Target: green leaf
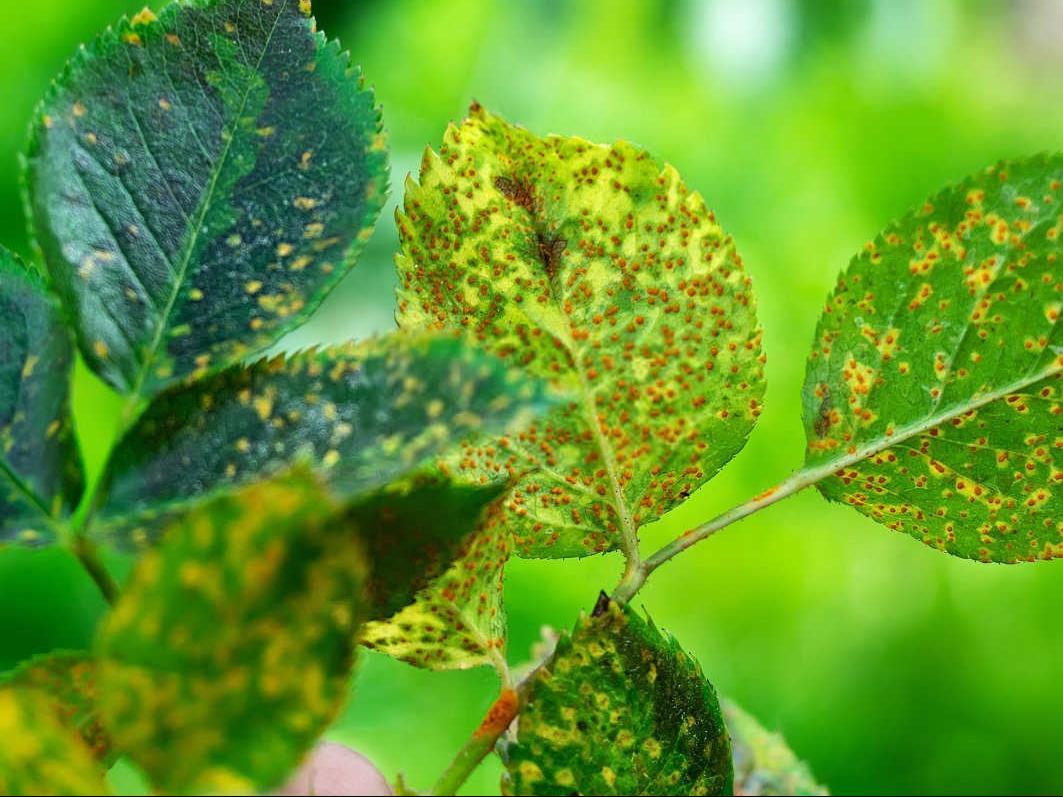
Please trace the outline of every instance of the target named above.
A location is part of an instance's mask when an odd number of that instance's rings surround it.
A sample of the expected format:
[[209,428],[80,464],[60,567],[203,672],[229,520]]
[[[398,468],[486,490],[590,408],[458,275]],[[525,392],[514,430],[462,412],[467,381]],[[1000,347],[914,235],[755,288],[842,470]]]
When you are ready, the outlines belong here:
[[98,760],[112,763],[110,738],[100,722],[97,709],[98,677],[96,662],[88,653],[60,651],[32,658],[5,676],[0,676],[0,683],[14,687],[34,689],[48,696],[55,714],[65,726],[78,733]]
[[446,572],[419,592],[414,601],[386,620],[367,623],[363,630],[361,640],[364,645],[416,666],[436,670],[461,669],[489,665],[504,674],[507,669],[505,654],[506,624],[503,596],[504,566],[511,553],[511,536],[505,525],[506,518],[501,506],[497,503],[486,515],[477,531],[467,538],[457,560]]
[[723,702],[723,710],[732,745],[735,774],[735,794],[748,795],[828,795],[829,791],[815,781],[806,763],[797,758],[780,734],[768,731],[754,718],[729,700]]
[[221,496],[185,516],[168,531],[165,543],[143,557],[120,601],[103,625],[98,641],[101,710],[117,746],[146,772],[156,788],[169,793],[255,792],[280,784],[334,718],[348,692],[355,638],[366,607],[361,595],[366,576],[365,556],[347,524],[336,522],[336,508],[324,489],[304,471],[286,478],[247,487],[235,495]]
[[951,187],[889,226],[854,259],[831,295],[818,326],[803,393],[808,466],[831,475],[819,484],[824,495],[940,550],[969,559],[1010,563],[1063,556],[1063,505],[1060,501],[1060,375],[1063,370],[1063,346],[1058,327],[1063,287],[1059,261],[1063,228],[1063,153],[998,164]]
[[41,279],[8,250],[0,248],[0,543],[14,541],[29,545],[43,545],[56,540],[58,519],[74,505],[82,490],[81,464],[76,447],[69,407],[69,391],[73,349],[59,312]]
[[740,450],[762,407],[764,363],[750,282],[733,245],[699,195],[689,191],[671,166],[661,167],[644,152],[625,142],[603,147],[577,138],[538,137],[475,106],[461,127],[448,129],[440,154],[426,152],[418,183],[407,181],[404,210],[396,215],[401,239],[399,321],[407,329],[458,329],[534,374],[555,380],[578,397],[523,435],[509,439],[507,451],[471,448],[462,462],[471,470],[523,472],[508,503],[519,554],[540,557],[580,556],[632,543],[638,527],[661,516],[709,479]]
[[345,52],[316,31],[308,0],[189,0],[167,6],[157,17],[147,10],[120,22],[77,53],[38,110],[26,163],[29,203],[38,242],[54,282],[75,317],[81,349],[93,369],[122,392],[148,396],[179,379],[215,371],[267,346],[305,319],[349,269],[382,208],[386,192],[386,155],[378,111]]
[[370,619],[384,619],[414,602],[416,596],[443,575],[457,558],[465,556],[473,533],[487,509],[508,487],[504,484],[477,486],[458,484],[437,476],[418,476],[386,487],[356,501],[345,516],[360,535],[373,570],[366,589]]
[[518,719],[517,740],[506,747],[505,793],[523,795],[580,794],[619,795],[732,794],[731,750],[716,693],[697,665],[675,642],[629,608],[608,600],[603,594],[592,616],[581,618],[573,634],[561,637],[553,658],[531,676],[524,686],[524,705]]
[[102,767],[94,760],[92,754],[77,734],[64,726],[54,714],[49,696],[35,689],[7,687],[0,688],[0,776],[0,793],[7,795],[28,795],[35,794],[64,795],[109,794]]
[[349,497],[386,484],[475,432],[489,434],[515,430],[553,402],[545,394],[545,386],[453,338],[393,337],[234,368],[208,379],[172,390],[157,398],[115,450],[109,475],[110,496],[102,511],[103,521],[121,521],[117,529],[100,529],[118,541],[150,539],[159,519],[179,504],[201,499],[211,491],[253,480],[285,469],[307,455],[339,494]]

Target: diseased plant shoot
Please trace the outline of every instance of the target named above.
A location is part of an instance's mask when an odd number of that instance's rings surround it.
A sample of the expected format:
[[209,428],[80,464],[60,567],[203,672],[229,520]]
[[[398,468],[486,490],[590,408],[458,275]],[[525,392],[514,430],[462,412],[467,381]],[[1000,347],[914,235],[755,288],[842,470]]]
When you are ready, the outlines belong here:
[[[660,566],[718,531],[807,487],[946,553],[985,562],[1017,563],[1063,557],[1060,447],[1062,154],[1002,162],[951,186],[887,227],[852,260],[825,304],[809,357],[801,407],[807,442],[804,465],[788,479],[648,553],[638,533],[713,478],[743,446],[762,410],[766,368],[753,288],[736,245],[698,193],[636,145],[532,134],[477,105],[426,156],[398,211],[398,332],[368,341],[268,358],[262,353],[305,320],[355,263],[387,196],[387,152],[376,102],[338,44],[316,30],[308,0],[187,0],[125,19],[77,53],[38,108],[25,157],[26,203],[39,257],[31,265],[0,251],[0,542],[16,546],[63,546],[79,559],[112,605],[91,650],[54,652],[28,661],[0,680],[0,791],[11,794],[106,794],[108,768],[123,755],[164,793],[264,793],[286,784],[337,715],[348,692],[360,644],[429,670],[490,665],[501,679],[494,707],[430,790],[451,795],[489,753],[502,756],[505,794],[826,794],[782,740],[718,694],[697,663],[631,601]],[[510,669],[502,588],[507,559],[577,557],[619,550],[625,567],[530,667]],[[100,478],[84,478],[69,401],[71,368],[77,356],[125,398],[121,432]],[[121,585],[100,561],[101,545],[132,552],[138,563]]]

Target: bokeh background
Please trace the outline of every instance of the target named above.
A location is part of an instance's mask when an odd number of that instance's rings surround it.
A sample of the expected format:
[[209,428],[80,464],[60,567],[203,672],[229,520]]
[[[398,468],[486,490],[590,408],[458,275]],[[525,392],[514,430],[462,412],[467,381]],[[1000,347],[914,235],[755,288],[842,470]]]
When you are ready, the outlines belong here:
[[[540,0],[332,0],[315,0],[320,25],[351,49],[381,101],[392,146],[394,203],[405,176],[473,98],[540,133],[576,134],[599,141],[630,139],[675,165],[735,236],[757,289],[769,360],[767,408],[746,449],[723,474],[643,535],[650,546],[784,478],[802,459],[798,392],[817,314],[840,268],[883,225],[946,183],[997,160],[1063,147],[1063,1],[947,0]],[[1063,785],[1063,563],[1016,566],[981,565],[946,557],[808,492],[746,520],[659,571],[638,601],[693,652],[717,687],[783,733],[836,793],[1061,793]],[[478,722],[494,693],[491,672],[424,673],[375,655],[365,655],[349,707],[331,735],[371,755],[390,777],[402,770],[414,786],[427,787]],[[119,15],[138,10],[138,0],[0,0],[7,36],[0,54],[0,241],[29,255],[20,201],[17,158],[34,104],[73,49]],[[0,670],[33,653],[88,644],[103,607],[92,586],[64,552],[0,551]],[[508,577],[512,660],[522,660],[544,623],[565,627],[618,577],[616,555],[569,562],[513,562]],[[286,345],[359,337],[392,327],[394,225],[387,212],[365,256],[312,322]],[[97,468],[113,433],[115,398],[82,368],[75,377],[78,422],[90,467]],[[498,766],[490,762],[469,783],[470,794],[497,790]],[[136,788],[134,773],[119,771],[121,788]]]

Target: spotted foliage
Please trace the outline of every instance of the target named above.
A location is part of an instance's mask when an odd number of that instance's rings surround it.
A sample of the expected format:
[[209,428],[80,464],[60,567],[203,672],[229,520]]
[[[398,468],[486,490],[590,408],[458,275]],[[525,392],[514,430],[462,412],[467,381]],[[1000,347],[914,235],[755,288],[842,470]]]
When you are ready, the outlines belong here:
[[48,696],[52,708],[62,723],[80,736],[96,758],[110,763],[112,759],[110,738],[100,721],[97,706],[98,693],[96,661],[88,653],[61,651],[36,657],[26,662],[5,677],[0,675],[0,683],[11,687],[34,689]]
[[103,625],[98,640],[101,712],[117,746],[145,771],[156,788],[168,793],[254,793],[280,784],[335,716],[347,693],[357,631],[364,614],[365,557],[347,524],[336,522],[335,505],[306,471],[219,497],[189,513],[169,530],[164,544],[144,555],[121,599]]
[[530,795],[575,794],[618,795],[730,794],[732,785],[731,749],[716,693],[697,665],[674,641],[632,610],[602,596],[592,616],[581,618],[573,634],[560,638],[553,658],[535,672],[524,686],[524,706],[518,719],[517,740],[505,749],[506,771],[502,787],[507,794]]
[[723,701],[723,711],[733,750],[735,794],[748,796],[799,795],[826,795],[830,792],[815,780],[806,763],[797,758],[781,735],[767,730],[753,717],[730,701]]
[[399,320],[406,329],[460,329],[494,352],[570,390],[576,398],[502,446],[470,444],[458,466],[473,471],[505,472],[519,477],[507,503],[518,554],[539,557],[576,556],[613,549],[707,481],[741,448],[761,409],[763,361],[751,287],[735,249],[697,193],[690,192],[670,165],[662,168],[643,151],[625,142],[606,147],[575,138],[536,136],[475,106],[462,126],[449,128],[439,153],[426,151],[418,182],[407,181],[404,208],[396,215],[401,238]]
[[457,558],[464,556],[483,515],[506,488],[504,484],[480,486],[457,484],[437,475],[420,475],[416,478],[392,484],[357,500],[346,515],[362,541],[372,568],[366,591],[369,618],[376,620],[387,618],[412,603],[420,592],[444,575]]
[[35,689],[0,686],[0,793],[10,795],[36,794],[57,795],[109,794],[102,767],[95,761],[89,749],[74,731],[63,725],[53,712],[50,696]]
[[122,543],[150,540],[176,504],[185,505],[221,488],[244,483],[284,469],[306,457],[341,495],[356,495],[397,478],[426,458],[454,446],[467,434],[516,431],[535,414],[552,404],[544,385],[453,338],[393,336],[379,340],[259,362],[251,367],[234,367],[214,377],[171,390],[157,398],[114,452],[109,472],[109,501],[103,508],[98,533]]
[[43,545],[56,540],[56,522],[78,499],[82,487],[81,464],[76,450],[69,407],[69,386],[73,352],[68,331],[64,328],[59,309],[48,294],[42,280],[12,253],[0,247],[0,543],[13,541],[28,545]]
[[378,111],[344,51],[315,31],[308,0],[186,0],[121,21],[75,55],[38,110],[27,158],[28,201],[38,242],[53,279],[75,317],[81,349],[94,370],[121,391],[147,396],[187,375],[203,375],[263,348],[303,320],[348,270],[377,217],[386,195],[386,155]]
[[504,566],[511,553],[511,537],[505,526],[505,514],[500,503],[489,508],[478,529],[466,539],[456,560],[448,570],[417,593],[413,602],[386,619],[368,623],[363,629],[361,640],[364,645],[416,666],[436,670],[463,669],[488,665],[504,673],[508,670],[505,657],[506,627],[503,594]]
[[884,230],[852,263],[840,279],[820,320],[804,386],[804,421],[808,438],[807,464],[836,471],[819,485],[826,497],[848,504],[876,520],[953,555],[984,561],[1014,562],[1063,556],[1063,511],[1058,488],[1063,478],[1060,387],[1063,347],[1057,324],[1063,302],[1060,258],[1063,223],[1063,154],[998,164],[949,188]]

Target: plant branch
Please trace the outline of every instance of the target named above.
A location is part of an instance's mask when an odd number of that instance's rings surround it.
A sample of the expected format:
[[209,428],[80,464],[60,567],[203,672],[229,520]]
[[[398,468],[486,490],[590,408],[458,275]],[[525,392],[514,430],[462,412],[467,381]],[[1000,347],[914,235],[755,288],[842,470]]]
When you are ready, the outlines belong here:
[[520,700],[517,692],[509,687],[503,689],[499,696],[489,709],[482,722],[434,785],[431,793],[435,795],[453,795],[482,761],[494,748],[498,740],[507,729],[519,711]]
[[119,596],[118,586],[100,559],[95,544],[83,535],[74,536],[73,548],[74,553],[96,585],[104,598],[111,605],[115,604]]
[[749,500],[689,530],[644,560],[636,572],[625,577],[611,597],[625,603],[637,593],[651,573],[678,554],[720,530],[752,514],[828,477],[906,440],[924,433],[966,412],[979,408],[1017,392],[1047,377],[1060,373],[1063,369],[1058,363],[1054,362],[1041,370],[995,390],[985,393],[968,403],[950,407],[925,418],[894,430],[889,434],[872,440],[836,458],[815,466],[797,471],[784,481]]

